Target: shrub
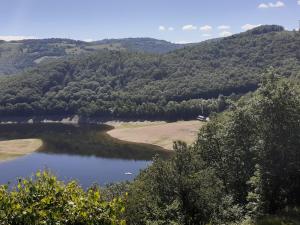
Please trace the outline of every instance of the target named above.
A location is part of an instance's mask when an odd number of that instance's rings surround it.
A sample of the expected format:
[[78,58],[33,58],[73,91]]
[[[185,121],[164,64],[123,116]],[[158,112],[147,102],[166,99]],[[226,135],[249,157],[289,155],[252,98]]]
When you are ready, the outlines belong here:
[[52,225],[76,225],[124,225],[125,221],[121,218],[125,210],[123,198],[118,197],[109,202],[103,200],[97,187],[91,188],[85,191],[74,181],[64,184],[48,171],[43,172],[37,172],[33,178],[29,179],[19,179],[17,185],[11,189],[6,185],[0,186],[0,225],[38,225],[43,224]]

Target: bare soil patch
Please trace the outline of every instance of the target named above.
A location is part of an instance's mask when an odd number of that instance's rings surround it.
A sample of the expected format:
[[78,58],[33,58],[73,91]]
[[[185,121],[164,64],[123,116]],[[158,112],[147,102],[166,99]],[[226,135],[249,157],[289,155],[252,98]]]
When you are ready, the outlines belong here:
[[17,140],[0,141],[0,161],[4,161],[9,160],[25,155],[29,154],[41,148],[43,144],[42,140],[38,139],[15,139]]
[[173,142],[179,140],[187,142],[188,144],[192,144],[196,140],[197,134],[199,130],[204,123],[197,120],[191,121],[181,121],[169,123],[162,121],[152,122],[148,121],[138,122],[122,122],[114,121],[106,123],[115,127],[115,129],[109,131],[108,134],[115,138],[126,141],[151,144],[159,146],[172,151]]

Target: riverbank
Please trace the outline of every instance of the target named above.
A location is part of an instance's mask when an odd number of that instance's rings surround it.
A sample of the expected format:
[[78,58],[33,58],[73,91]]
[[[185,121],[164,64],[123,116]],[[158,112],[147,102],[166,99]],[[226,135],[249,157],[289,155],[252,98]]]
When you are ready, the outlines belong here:
[[191,144],[196,140],[197,134],[199,130],[204,123],[200,121],[196,120],[190,121],[180,121],[169,123],[163,121],[159,121],[151,122],[153,121],[133,122],[129,122],[113,121],[105,123],[112,126],[115,128],[107,132],[110,136],[125,141],[133,142],[150,144],[159,146],[164,148],[168,150],[172,150],[173,142],[179,140],[183,141],[189,144]]
[[15,139],[17,140],[0,141],[0,162],[9,160],[29,154],[36,151],[41,148],[43,144],[42,140],[38,139]]

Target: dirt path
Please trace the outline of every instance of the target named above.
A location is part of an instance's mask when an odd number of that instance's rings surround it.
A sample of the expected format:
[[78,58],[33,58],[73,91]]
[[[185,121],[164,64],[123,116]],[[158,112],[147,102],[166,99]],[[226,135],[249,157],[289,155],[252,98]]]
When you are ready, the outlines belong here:
[[43,143],[42,140],[38,139],[16,139],[18,140],[0,141],[0,162],[3,161],[9,160],[25,155],[29,154],[37,150],[42,147]]
[[173,145],[173,141],[180,140],[187,142],[188,144],[192,144],[196,140],[197,134],[200,128],[204,123],[196,120],[191,121],[181,121],[170,123],[165,122],[161,121],[157,122],[151,122],[147,121],[143,122],[109,122],[108,124],[113,126],[116,128],[109,131],[108,134],[115,138],[122,140],[134,142],[151,144],[160,146],[166,149],[171,150]]

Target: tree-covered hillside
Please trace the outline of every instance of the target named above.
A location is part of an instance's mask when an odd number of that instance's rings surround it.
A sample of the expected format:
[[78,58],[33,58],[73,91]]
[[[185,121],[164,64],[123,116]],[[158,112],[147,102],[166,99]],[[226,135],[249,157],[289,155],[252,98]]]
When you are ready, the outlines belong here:
[[240,34],[225,38],[202,43],[161,55],[123,51],[101,50],[96,53],[43,64],[19,76],[0,79],[0,115],[26,115],[77,114],[89,116],[132,118],[191,118],[200,113],[208,114],[213,111],[220,111],[225,108],[228,101],[221,95],[242,94],[256,89],[262,75],[272,66],[278,75],[298,79],[300,75],[300,32],[285,31],[279,26],[263,26]]
[[92,47],[94,45],[99,46],[97,45],[104,46],[121,46],[121,47],[131,51],[150,53],[158,53],[160,54],[170,52],[177,49],[183,48],[186,45],[182,44],[177,44],[162,40],[152,39],[154,38],[125,38],[123,39],[105,39],[100,41],[96,41],[91,43]]
[[255,93],[240,100],[229,110],[212,118],[213,119],[200,129],[196,143],[190,147],[181,142],[174,143],[175,154],[169,161],[155,159],[153,164],[139,175],[130,187],[126,207],[126,219],[129,224],[136,225],[159,224],[193,225],[198,224],[222,224],[226,225],[239,224],[249,225],[260,224],[288,224],[295,225],[300,223],[299,207],[300,203],[300,98],[299,87],[293,82],[270,75],[263,79],[262,85]]
[[95,185],[85,191],[74,181],[65,184],[47,172],[39,172],[31,179],[18,178],[17,186],[0,185],[0,224],[7,225],[57,224],[68,225],[93,224],[110,225],[233,225],[298,225],[300,221],[300,147],[300,90],[298,85],[287,79],[279,79],[274,74],[270,74],[264,78],[257,91],[240,99],[229,110],[215,116],[205,125],[200,130],[196,141],[191,147],[180,141],[174,143],[174,153],[170,158],[162,160],[156,157],[151,165],[137,176],[134,181],[115,184],[100,188]]
[[92,42],[77,41],[68,39],[62,39],[54,38],[52,39],[37,39],[6,42],[0,40],[0,75],[9,75],[17,73],[27,68],[35,66],[44,61],[56,59],[68,56],[87,54],[93,52],[103,49],[118,50],[122,51],[123,50],[152,53],[165,53],[182,47],[185,45],[176,44],[165,41],[148,38],[137,38],[115,39],[108,39],[100,41]]

